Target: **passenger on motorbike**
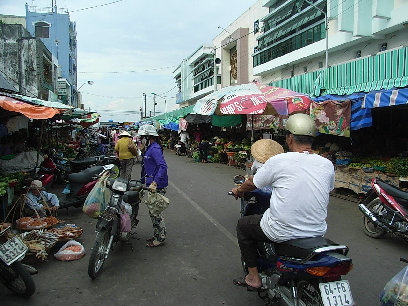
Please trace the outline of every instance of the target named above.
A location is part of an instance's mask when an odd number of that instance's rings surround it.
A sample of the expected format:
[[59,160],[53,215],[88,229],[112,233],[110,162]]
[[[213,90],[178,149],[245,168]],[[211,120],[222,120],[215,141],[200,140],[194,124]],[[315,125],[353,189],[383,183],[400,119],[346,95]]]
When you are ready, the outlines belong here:
[[257,270],[257,242],[281,242],[293,239],[323,236],[327,230],[326,218],[330,192],[334,187],[334,167],[330,161],[312,152],[312,144],[317,132],[314,121],[307,114],[295,114],[289,117],[286,126],[286,142],[290,152],[276,155],[268,159],[255,175],[251,177],[239,187],[232,190],[236,197],[241,197],[247,192],[268,186],[272,187],[272,193],[270,201],[270,206],[263,215],[245,216],[238,221],[237,228],[237,236],[242,258],[248,266],[248,273],[244,278],[234,279],[234,284],[253,290],[259,290],[262,284]]
[[[252,144],[251,149],[251,154],[254,160],[251,167],[251,174],[254,175],[263,165],[269,158],[273,156],[284,152],[283,148],[280,144],[273,140],[269,139],[261,139]],[[272,190],[271,186],[267,186],[261,189],[258,188],[244,195],[250,197],[255,197],[255,203],[248,204],[245,208],[245,215],[262,214],[269,207]]]

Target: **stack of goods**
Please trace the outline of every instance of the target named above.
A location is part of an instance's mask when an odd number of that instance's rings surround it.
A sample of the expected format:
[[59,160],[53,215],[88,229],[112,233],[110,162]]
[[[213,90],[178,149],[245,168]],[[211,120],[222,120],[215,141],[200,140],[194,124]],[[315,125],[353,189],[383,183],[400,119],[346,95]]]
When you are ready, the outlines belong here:
[[77,238],[82,235],[83,231],[83,229],[73,224],[66,224],[66,225],[55,228],[50,229],[49,231],[57,236],[59,241],[64,241],[73,239]]
[[48,255],[47,251],[55,245],[58,240],[58,236],[48,231],[40,230],[32,230],[32,231],[24,233],[20,235],[21,240],[26,244],[28,248],[28,252],[34,254],[36,258],[45,261]]
[[17,220],[16,221],[17,228],[21,230],[31,230],[49,228],[54,225],[60,222],[56,217],[50,216],[51,217],[38,218],[24,217]]

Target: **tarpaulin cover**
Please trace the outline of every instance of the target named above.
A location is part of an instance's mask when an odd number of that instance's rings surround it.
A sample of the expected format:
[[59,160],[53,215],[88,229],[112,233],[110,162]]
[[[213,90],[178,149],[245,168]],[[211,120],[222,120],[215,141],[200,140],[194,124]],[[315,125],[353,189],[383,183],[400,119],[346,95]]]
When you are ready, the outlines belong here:
[[70,109],[73,109],[73,107],[63,103],[50,101],[43,100],[36,98],[21,95],[17,94],[12,94],[11,97],[17,99],[21,101],[26,102],[37,105],[49,107],[60,110],[60,113]]
[[165,123],[164,128],[167,129],[175,131],[178,131],[179,127],[179,126],[178,122],[170,122],[166,124]]
[[371,92],[365,95],[362,104],[361,108],[366,108],[385,107],[399,105],[406,105],[408,102],[408,88],[404,88],[402,89],[387,90],[375,91]]
[[310,115],[315,121],[319,132],[321,133],[339,136],[351,137],[350,136],[351,103],[350,100],[339,102],[341,101],[328,100],[321,102],[312,102],[311,106]]
[[32,105],[4,95],[0,95],[0,107],[6,110],[20,113],[27,117],[31,119],[47,119],[51,118],[60,113],[57,109],[49,107]]
[[211,116],[207,115],[193,114],[188,114],[185,118],[185,120],[189,123],[200,124],[207,123],[211,123],[212,119]]
[[213,115],[212,118],[212,124],[213,126],[224,127],[230,127],[239,125],[242,121],[242,120],[241,116],[237,115],[225,115],[221,116]]
[[271,129],[275,130],[284,128],[288,115],[247,115],[247,119],[246,130],[258,130],[267,129],[265,130]]
[[355,93],[351,95],[342,96],[336,95],[328,95],[317,97],[312,100],[319,102],[327,100],[343,101],[347,100],[351,100],[351,119],[350,126],[351,130],[356,130],[372,126],[372,120],[371,109],[367,108],[361,108],[362,103],[365,93]]

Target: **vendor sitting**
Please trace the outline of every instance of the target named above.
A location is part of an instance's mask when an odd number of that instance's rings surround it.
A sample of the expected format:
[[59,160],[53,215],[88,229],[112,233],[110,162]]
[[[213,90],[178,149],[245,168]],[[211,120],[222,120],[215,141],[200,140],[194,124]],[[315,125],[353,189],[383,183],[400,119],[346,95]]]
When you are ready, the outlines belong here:
[[59,206],[59,201],[58,197],[54,194],[46,192],[47,191],[42,190],[42,182],[38,180],[33,180],[30,185],[29,190],[26,196],[26,205],[34,211],[37,212],[40,217],[44,217],[46,215],[46,211],[52,212],[57,210]]

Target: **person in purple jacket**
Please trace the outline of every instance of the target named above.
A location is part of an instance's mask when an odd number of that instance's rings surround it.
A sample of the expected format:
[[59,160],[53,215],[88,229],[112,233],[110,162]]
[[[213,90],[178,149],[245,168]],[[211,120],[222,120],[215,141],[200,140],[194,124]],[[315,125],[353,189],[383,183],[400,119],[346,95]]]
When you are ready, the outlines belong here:
[[[144,184],[150,188],[152,192],[158,192],[164,195],[165,194],[168,183],[167,164],[164,158],[163,151],[158,139],[159,136],[156,129],[153,125],[144,125],[139,128],[138,136],[142,137],[146,137],[147,143],[147,147],[142,162],[142,168],[141,179]],[[166,236],[166,229],[163,216],[162,214],[156,216],[152,215],[149,210],[149,214],[153,225],[153,237],[148,239],[146,247],[156,247],[164,245],[164,243]]]

